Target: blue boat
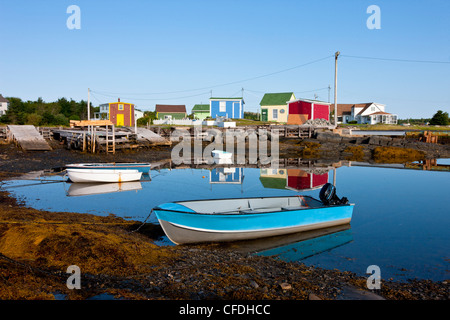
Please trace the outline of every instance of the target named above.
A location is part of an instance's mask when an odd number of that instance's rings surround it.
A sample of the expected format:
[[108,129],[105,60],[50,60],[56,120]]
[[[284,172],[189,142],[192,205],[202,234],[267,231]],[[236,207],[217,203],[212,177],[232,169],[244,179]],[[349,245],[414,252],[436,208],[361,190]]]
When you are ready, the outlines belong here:
[[67,169],[107,169],[111,170],[112,169],[122,169],[122,170],[126,169],[137,170],[145,174],[149,174],[151,167],[151,163],[79,163],[77,164],[69,164],[64,167]]
[[321,201],[309,196],[263,197],[180,201],[161,204],[153,209],[160,224],[169,239],[176,244],[232,241],[254,239],[281,235],[340,225],[349,223],[352,217],[354,204],[349,204],[346,198],[339,199],[335,195],[334,186],[327,184],[321,190]]

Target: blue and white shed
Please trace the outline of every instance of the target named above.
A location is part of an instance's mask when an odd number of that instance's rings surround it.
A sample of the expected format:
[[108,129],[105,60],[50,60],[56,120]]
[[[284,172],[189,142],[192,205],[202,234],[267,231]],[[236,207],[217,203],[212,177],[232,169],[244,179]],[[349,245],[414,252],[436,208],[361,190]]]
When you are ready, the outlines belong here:
[[244,101],[242,97],[230,98],[216,98],[210,97],[210,112],[211,118],[216,118],[220,116],[232,119],[244,119]]

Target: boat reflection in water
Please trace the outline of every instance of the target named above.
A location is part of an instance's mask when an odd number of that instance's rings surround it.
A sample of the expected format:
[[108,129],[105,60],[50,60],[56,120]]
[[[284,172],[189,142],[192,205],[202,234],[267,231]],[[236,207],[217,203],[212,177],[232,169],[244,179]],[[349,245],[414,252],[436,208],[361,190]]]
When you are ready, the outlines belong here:
[[300,261],[312,256],[331,250],[349,243],[353,241],[353,237],[350,224],[344,224],[337,226],[296,233],[282,236],[243,241],[230,242],[222,245],[222,247],[242,252],[264,256],[273,256],[283,261],[289,262]]
[[141,182],[137,181],[132,182],[112,183],[70,183],[70,186],[67,191],[67,196],[72,196],[70,197],[79,196],[94,195],[111,193],[127,191],[138,190],[142,189]]
[[319,189],[325,185],[328,182],[329,178],[328,168],[316,168],[314,169],[298,168],[277,169],[265,168],[260,170],[260,181],[264,188],[275,189],[284,189],[296,191],[306,191]]

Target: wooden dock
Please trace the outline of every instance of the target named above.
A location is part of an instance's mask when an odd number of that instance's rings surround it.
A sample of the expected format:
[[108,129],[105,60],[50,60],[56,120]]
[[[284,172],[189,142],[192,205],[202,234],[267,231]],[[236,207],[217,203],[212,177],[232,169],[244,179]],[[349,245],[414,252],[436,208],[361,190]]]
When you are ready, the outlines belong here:
[[150,130],[143,128],[137,128],[137,133],[135,133],[135,128],[122,127],[118,128],[110,123],[96,121],[81,121],[79,122],[71,122],[72,128],[68,129],[52,129],[54,138],[65,144],[68,149],[75,149],[95,153],[99,152],[114,153],[118,149],[135,149],[157,145],[171,145],[171,142]]
[[36,126],[30,125],[8,125],[7,130],[8,140],[15,142],[18,145],[25,151],[48,151],[52,149],[48,143],[35,127]]
[[147,140],[150,144],[168,144],[170,143],[168,139],[164,138],[160,135],[148,129],[140,127],[138,127],[137,129],[136,127],[137,134],[137,138],[139,139],[143,139]]
[[255,133],[259,136],[264,135],[271,139],[273,135],[282,138],[303,139],[310,138],[318,132],[326,130],[330,130],[330,127],[322,127],[302,125],[255,125],[253,126],[243,126],[228,128],[205,126],[201,126],[201,134],[198,134],[198,128],[190,127],[176,127],[176,126],[165,128],[158,126],[150,126],[147,128],[166,139],[170,139],[174,131],[178,129],[187,131],[193,139],[203,139],[208,130],[212,129],[230,133],[236,132],[251,133]]

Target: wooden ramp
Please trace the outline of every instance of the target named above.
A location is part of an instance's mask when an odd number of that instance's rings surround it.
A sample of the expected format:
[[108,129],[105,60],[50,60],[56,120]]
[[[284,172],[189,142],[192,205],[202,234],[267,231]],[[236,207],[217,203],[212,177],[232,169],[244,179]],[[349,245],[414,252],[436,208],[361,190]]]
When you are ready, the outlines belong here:
[[41,136],[37,129],[32,125],[7,125],[8,134],[9,138],[17,143],[23,150],[30,151],[47,151],[52,149],[45,139]]
[[150,143],[155,144],[170,144],[170,142],[166,139],[162,137],[154,132],[148,129],[139,127],[137,129],[137,137],[139,138],[148,140]]

